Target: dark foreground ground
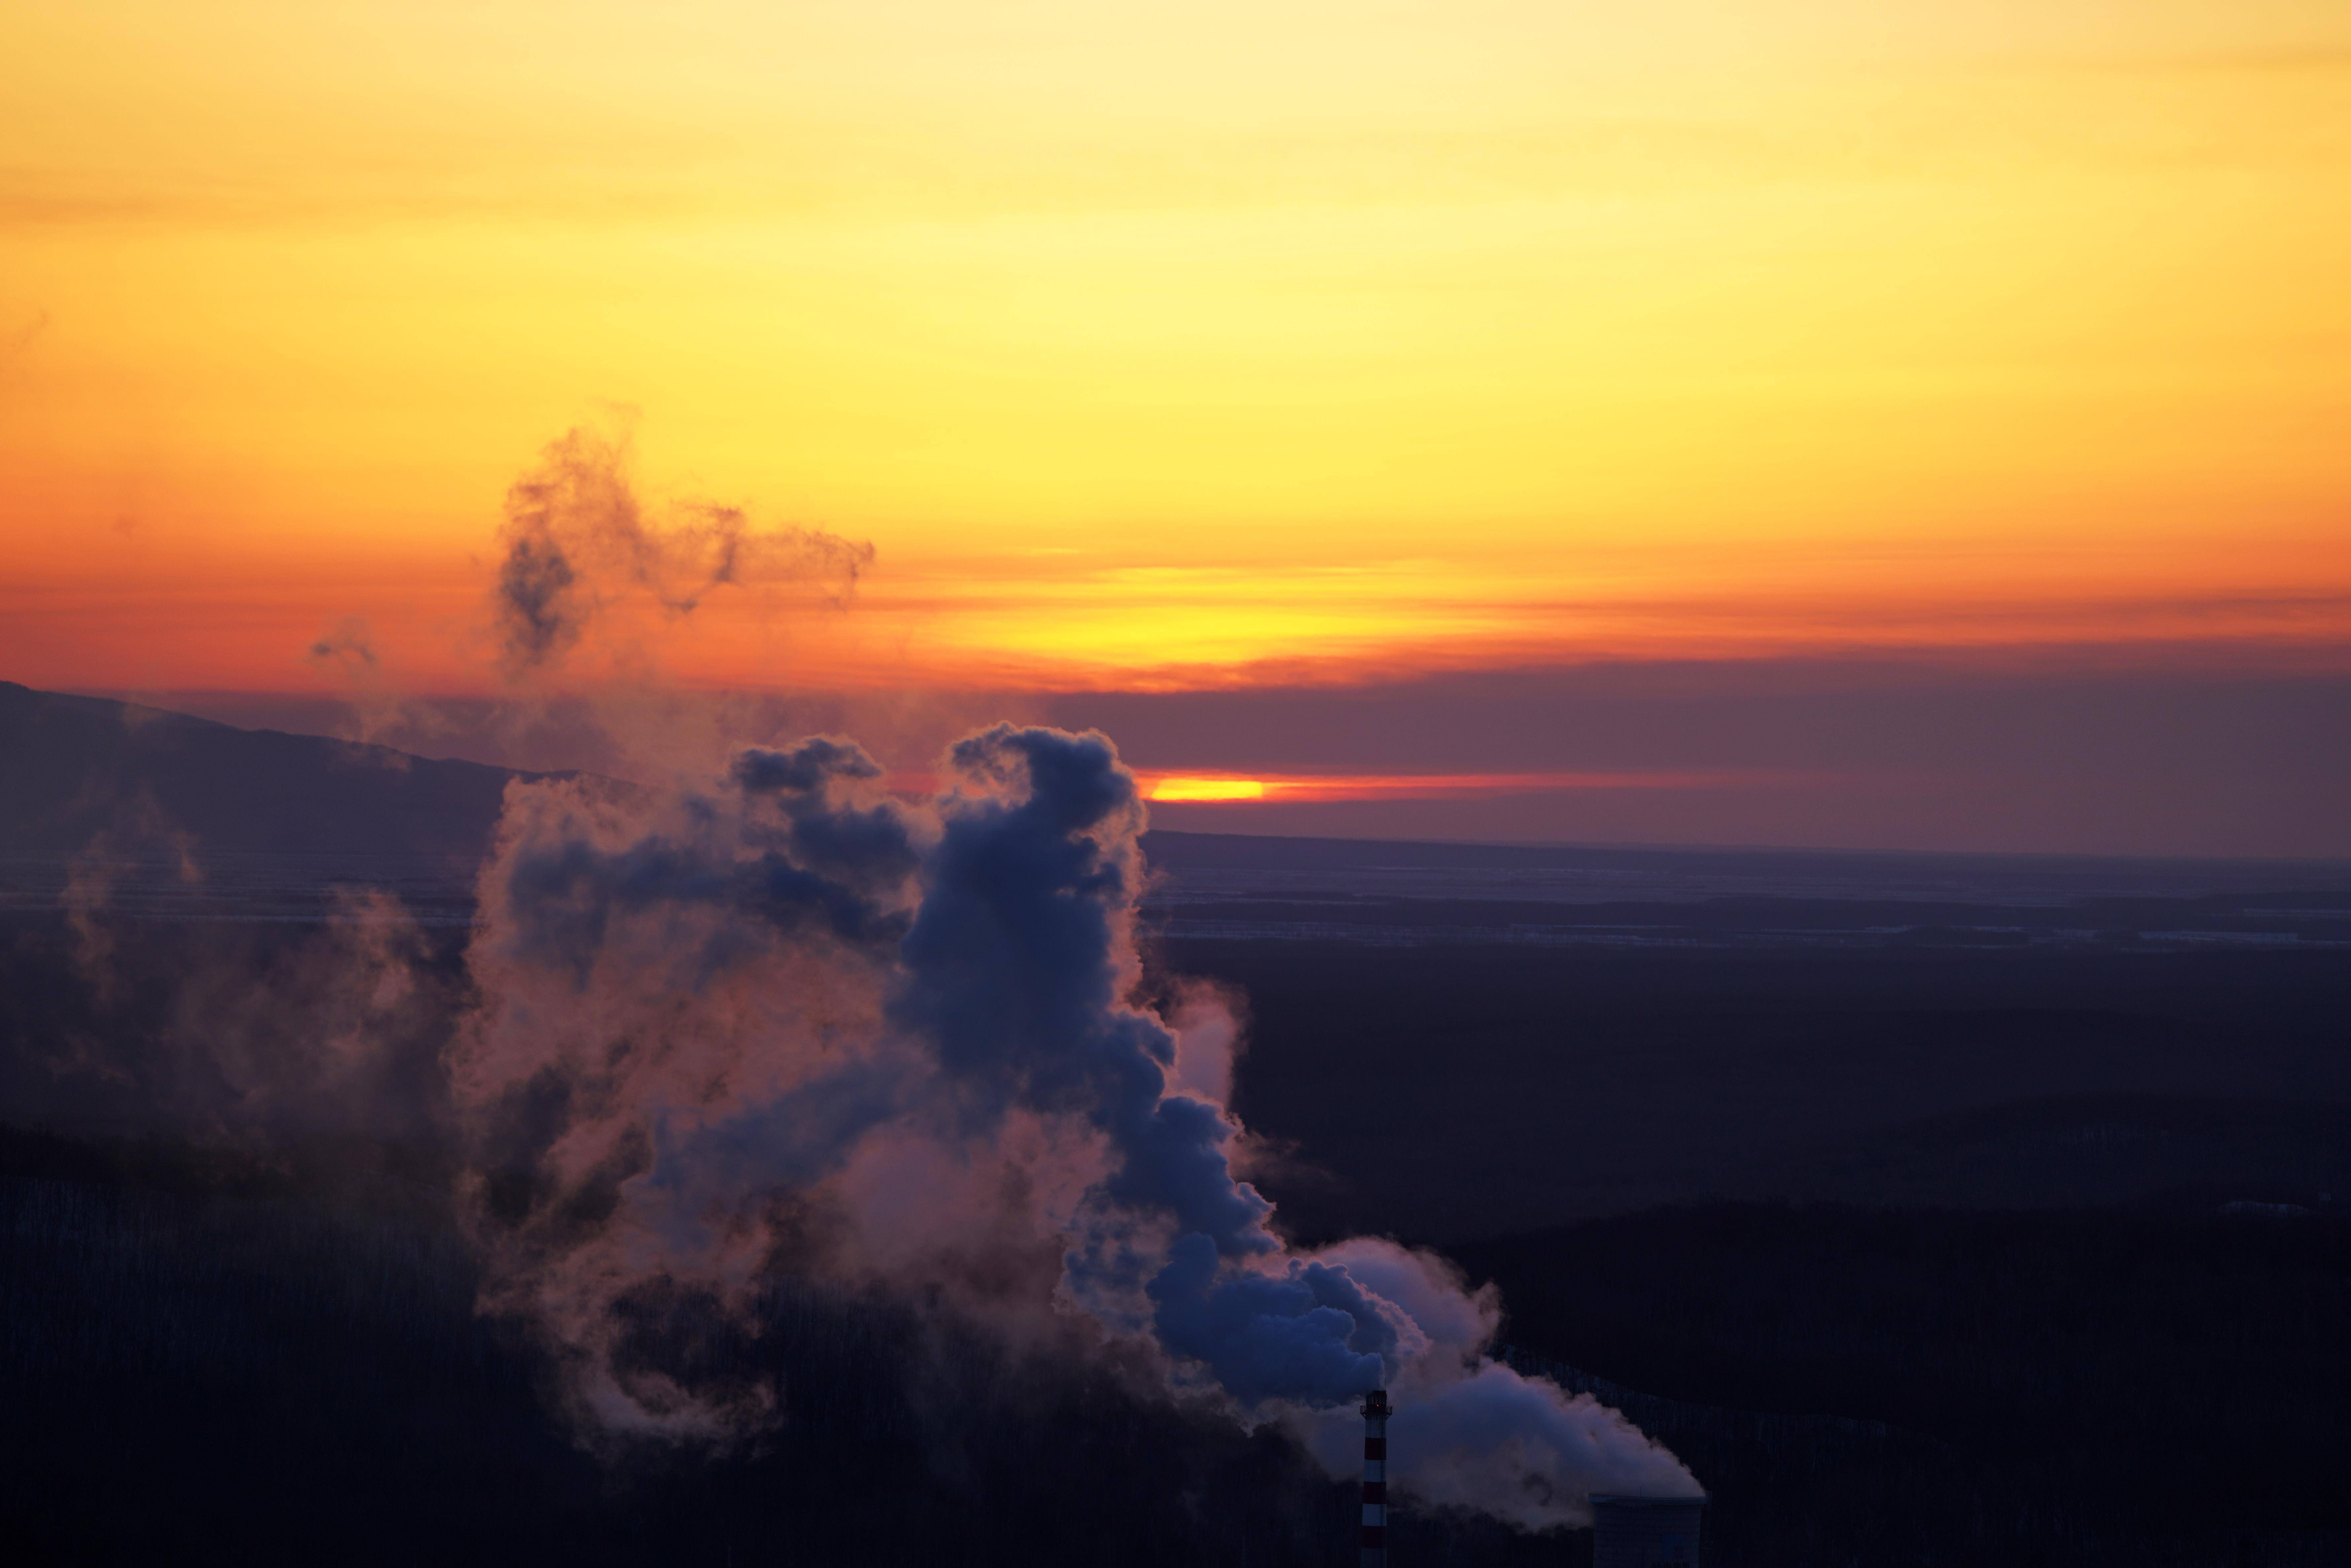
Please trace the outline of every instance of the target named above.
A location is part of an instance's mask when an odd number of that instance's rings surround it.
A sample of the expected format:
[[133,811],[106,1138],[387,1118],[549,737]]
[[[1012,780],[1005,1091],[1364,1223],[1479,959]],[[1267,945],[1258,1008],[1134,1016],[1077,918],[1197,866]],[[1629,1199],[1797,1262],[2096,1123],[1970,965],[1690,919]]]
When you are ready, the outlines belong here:
[[[724,1458],[599,1460],[574,1448],[546,1412],[546,1365],[521,1336],[473,1314],[471,1262],[430,1199],[379,1175],[197,1159],[157,1144],[97,1145],[14,1134],[0,1144],[0,1234],[7,1238],[0,1522],[14,1561],[71,1563],[1347,1563],[1349,1499],[1277,1438],[1133,1397],[1110,1378],[1009,1362],[986,1340],[920,1326],[891,1306],[775,1289],[751,1333],[669,1306],[659,1356],[780,1372],[790,1416],[758,1449]],[[2340,1479],[2351,1442],[2351,1228],[2336,1218],[1969,1213],[1721,1204],[1623,1217],[1455,1249],[1464,1266],[1510,1292],[1514,1356],[1624,1409],[1691,1463],[1715,1494],[1707,1560],[1719,1563],[2335,1563],[2351,1560]],[[1589,1537],[1513,1538],[1457,1521],[1405,1516],[1397,1544],[1415,1563],[1569,1564],[1589,1560]]]
[[[1437,1247],[1504,1291],[1514,1354],[1623,1408],[1684,1457],[1715,1494],[1706,1556],[1712,1564],[2351,1564],[2351,957],[2334,904],[2155,886],[2091,909],[2069,888],[1877,889],[1723,887],[1703,884],[1606,909],[1511,911],[1488,889],[1246,888],[1162,903],[1152,980],[1207,976],[1246,996],[1253,1030],[1237,1102],[1264,1142],[1259,1176],[1301,1239],[1373,1229]],[[29,896],[0,921],[0,1538],[29,1563],[1353,1563],[1349,1499],[1278,1439],[1136,1397],[1109,1377],[1008,1362],[981,1339],[778,1282],[755,1329],[731,1330],[687,1302],[647,1302],[649,1359],[780,1371],[789,1417],[761,1448],[716,1461],[588,1456],[547,1412],[547,1365],[526,1338],[473,1313],[473,1268],[450,1223],[432,1134],[436,991],[420,990],[402,1048],[368,1087],[372,1138],[256,1092],[310,1008],[322,900],[254,873],[249,906],[110,915],[103,996],[88,980],[90,937]],[[1525,1538],[1407,1512],[1397,1525],[1397,1567],[1588,1562],[1588,1535]],[[463,903],[436,894],[426,940],[453,988]],[[216,1051],[221,1018],[240,1019],[245,1058]]]

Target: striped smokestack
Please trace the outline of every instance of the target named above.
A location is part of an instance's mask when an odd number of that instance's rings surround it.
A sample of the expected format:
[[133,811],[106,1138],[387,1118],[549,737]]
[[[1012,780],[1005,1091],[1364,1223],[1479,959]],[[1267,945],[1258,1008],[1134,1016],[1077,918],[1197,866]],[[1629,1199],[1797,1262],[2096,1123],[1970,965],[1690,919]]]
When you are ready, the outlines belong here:
[[1368,1394],[1360,1410],[1365,1421],[1362,1505],[1361,1568],[1387,1568],[1385,1483],[1386,1456],[1385,1428],[1391,1408],[1384,1390],[1374,1389]]

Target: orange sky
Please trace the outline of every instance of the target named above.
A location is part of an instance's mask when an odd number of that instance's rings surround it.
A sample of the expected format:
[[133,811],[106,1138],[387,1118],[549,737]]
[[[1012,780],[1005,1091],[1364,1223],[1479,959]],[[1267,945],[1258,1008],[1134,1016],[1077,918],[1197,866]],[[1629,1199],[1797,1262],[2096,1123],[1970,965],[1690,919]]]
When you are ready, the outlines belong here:
[[704,685],[1215,685],[1633,655],[1720,657],[1866,646],[2039,657],[2051,648],[2339,664],[2351,614],[2351,16],[2335,0],[1879,5],[1844,0],[1138,5],[885,0],[768,5],[16,3],[0,26],[0,675],[47,687],[309,689],[333,678],[303,652],[348,617],[365,621],[390,683],[439,692],[489,684],[481,607],[506,486],[568,427],[633,428],[633,472],[650,499],[707,498],[873,543],[877,559],[844,613],[799,595],[716,595],[688,621],[614,610],[621,664]]

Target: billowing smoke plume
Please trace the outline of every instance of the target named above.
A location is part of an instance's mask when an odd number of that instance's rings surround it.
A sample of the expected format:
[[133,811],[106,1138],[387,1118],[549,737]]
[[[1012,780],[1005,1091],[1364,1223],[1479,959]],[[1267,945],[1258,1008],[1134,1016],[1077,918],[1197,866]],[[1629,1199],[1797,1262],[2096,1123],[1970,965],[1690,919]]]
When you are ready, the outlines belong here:
[[[631,1348],[646,1301],[684,1292],[738,1312],[772,1270],[936,1302],[1029,1341],[1141,1362],[1181,1393],[1291,1427],[1338,1471],[1353,1469],[1353,1399],[1374,1385],[1393,1391],[1398,1483],[1427,1502],[1476,1509],[1531,1528],[1584,1521],[1592,1490],[1693,1493],[1689,1473],[1613,1412],[1488,1359],[1499,1307],[1434,1257],[1369,1239],[1301,1253],[1269,1228],[1270,1205],[1232,1169],[1239,1126],[1220,1099],[1235,1029],[1205,994],[1171,1019],[1139,1002],[1134,931],[1144,810],[1106,737],[1001,725],[955,745],[943,793],[917,807],[883,794],[877,767],[852,743],[825,738],[740,752],[725,783],[659,799],[559,781],[513,786],[498,848],[485,869],[471,971],[478,999],[454,1050],[453,1087],[469,1147],[469,1208],[490,1265],[490,1304],[539,1321],[565,1357],[580,1416],[602,1431],[718,1438],[772,1417],[790,1391],[662,1369]],[[553,574],[540,604],[559,606],[565,581]]]
[[515,484],[507,494],[494,604],[501,668],[509,680],[522,680],[561,664],[593,622],[633,599],[646,599],[670,618],[689,615],[716,589],[811,580],[835,597],[846,596],[873,556],[872,547],[817,530],[756,528],[738,508],[702,503],[679,503],[664,517],[649,516],[626,478],[626,444],[577,428],[548,447],[538,468]]

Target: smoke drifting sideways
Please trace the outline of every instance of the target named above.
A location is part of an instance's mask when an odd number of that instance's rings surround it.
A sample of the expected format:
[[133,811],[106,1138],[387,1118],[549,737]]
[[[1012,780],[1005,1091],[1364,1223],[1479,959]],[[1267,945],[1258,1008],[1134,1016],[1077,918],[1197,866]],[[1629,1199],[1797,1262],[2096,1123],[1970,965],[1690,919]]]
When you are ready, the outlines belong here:
[[722,588],[756,589],[796,581],[813,582],[836,601],[846,598],[874,555],[872,545],[798,527],[759,528],[738,508],[703,502],[678,503],[661,517],[650,515],[627,478],[627,440],[577,427],[545,449],[539,466],[510,486],[499,540],[503,554],[493,598],[499,670],[510,685],[520,685],[554,669],[580,643],[591,624],[640,597],[648,597],[664,617],[690,617],[711,593]]
[[631,1347],[647,1302],[686,1295],[743,1315],[776,1274],[952,1311],[1040,1354],[1090,1355],[1246,1421],[1285,1424],[1338,1476],[1354,1469],[1357,1396],[1391,1389],[1397,1485],[1420,1500],[1536,1528],[1587,1523],[1592,1491],[1697,1495],[1689,1472],[1614,1412],[1490,1360],[1499,1306],[1437,1258],[1376,1239],[1293,1250],[1270,1228],[1271,1205],[1234,1170],[1244,1131],[1222,1100],[1237,1026],[1207,989],[1160,1009],[1140,1000],[1136,927],[1145,809],[1106,737],[998,725],[953,746],[941,794],[914,805],[883,792],[879,768],[853,743],[823,737],[737,752],[727,778],[688,789],[611,791],[577,779],[512,784],[468,958],[474,1000],[450,1046],[450,1084],[465,1152],[462,1199],[486,1265],[486,1307],[535,1319],[559,1351],[576,1417],[606,1438],[732,1442],[784,1416],[789,1390],[662,1370]]

